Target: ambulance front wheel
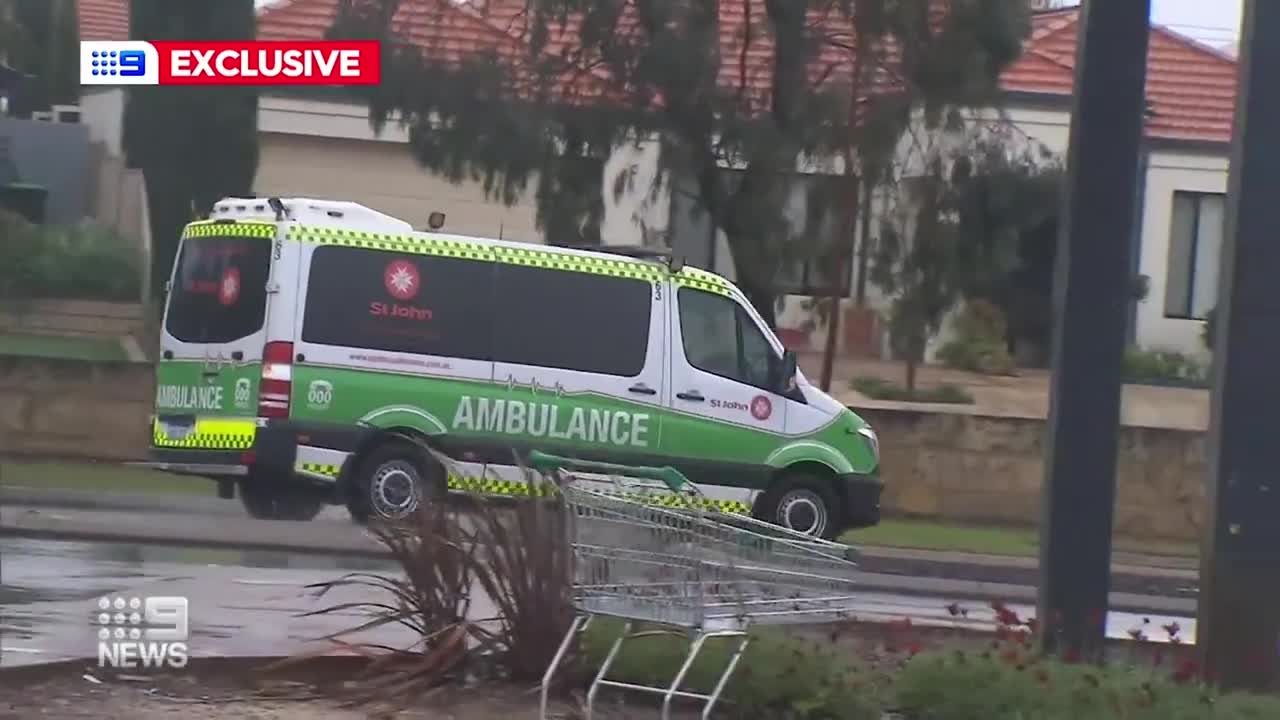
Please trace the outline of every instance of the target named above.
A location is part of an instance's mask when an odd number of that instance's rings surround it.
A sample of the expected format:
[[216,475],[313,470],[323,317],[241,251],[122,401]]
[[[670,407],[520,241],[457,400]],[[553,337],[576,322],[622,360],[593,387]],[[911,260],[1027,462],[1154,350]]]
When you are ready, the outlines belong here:
[[793,474],[780,479],[761,496],[755,505],[754,513],[757,518],[803,534],[832,540],[840,531],[839,503],[829,481],[803,474]]
[[399,520],[411,516],[426,498],[441,496],[444,492],[443,469],[420,449],[407,442],[398,441],[381,445],[368,454],[358,466],[358,471],[350,488],[347,506],[354,521],[363,524],[375,517],[384,520]]
[[277,485],[255,478],[240,483],[239,494],[242,505],[250,516],[257,519],[292,521],[311,521],[318,515],[325,503],[323,495],[309,488]]

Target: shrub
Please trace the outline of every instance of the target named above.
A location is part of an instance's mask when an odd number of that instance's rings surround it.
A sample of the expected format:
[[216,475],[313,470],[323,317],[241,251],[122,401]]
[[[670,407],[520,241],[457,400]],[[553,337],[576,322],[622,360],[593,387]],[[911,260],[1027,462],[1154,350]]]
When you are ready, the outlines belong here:
[[958,316],[955,323],[955,338],[939,349],[938,356],[941,363],[950,368],[995,375],[1013,374],[1016,368],[1012,357],[1007,350],[1007,324],[1003,313],[999,307],[987,301],[976,300],[968,302]]
[[[724,715],[743,720],[880,720],[882,705],[874,689],[848,657],[820,641],[804,641],[794,634],[772,629],[757,630],[726,688],[719,707]],[[689,644],[683,635],[666,634],[629,640],[609,670],[609,679],[652,686],[669,684],[684,660]],[[712,640],[705,645],[681,689],[705,693],[711,691],[729,659],[732,642]],[[618,622],[598,621],[584,634],[583,658],[594,667],[600,664],[620,630]]]
[[1207,379],[1207,369],[1193,358],[1178,352],[1166,351],[1149,351],[1134,347],[1126,349],[1124,360],[1124,380],[1129,383],[1159,385],[1203,387]]
[[[442,502],[424,502],[410,519],[395,523],[374,523],[370,529],[402,569],[403,578],[357,572],[311,587],[320,597],[346,587],[369,598],[325,607],[307,615],[356,614],[363,618],[358,624],[326,638],[374,660],[345,688],[346,699],[353,704],[371,703],[395,708],[404,707],[428,691],[450,681],[478,675],[528,682],[541,678],[573,618],[571,560],[562,502],[553,498],[525,501],[504,508],[477,496],[465,518]],[[387,625],[399,625],[411,632],[416,641],[409,648],[391,648],[349,640],[351,636]],[[476,617],[473,609],[478,588],[497,609],[497,617]],[[304,663],[316,657],[313,652],[276,665]],[[540,488],[546,481],[526,470],[529,482]],[[424,447],[449,469],[454,463]]]
[[17,215],[0,210],[0,298],[46,298],[138,301],[141,290],[140,255],[134,244],[111,229],[92,223],[62,226],[32,225]]
[[1233,694],[1222,696],[1198,683],[1178,680],[1179,668],[1169,676],[1162,672],[1122,666],[1101,667],[1042,659],[1027,653],[1015,657],[1011,652],[928,652],[910,660],[899,673],[896,686],[900,709],[914,720],[1078,720],[1200,720],[1211,716],[1217,720],[1257,720],[1280,717],[1280,699]]
[[861,376],[853,379],[850,384],[852,388],[872,399],[903,402],[945,403],[950,404],[972,404],[974,400],[972,395],[962,387],[951,384],[944,384],[931,388],[918,388],[913,392],[907,391],[904,387],[878,377],[870,376]]

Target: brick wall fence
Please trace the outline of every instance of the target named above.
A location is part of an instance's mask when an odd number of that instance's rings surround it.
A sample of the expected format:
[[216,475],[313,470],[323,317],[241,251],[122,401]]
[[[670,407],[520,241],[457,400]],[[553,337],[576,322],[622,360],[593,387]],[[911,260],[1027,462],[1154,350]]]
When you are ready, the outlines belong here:
[[[1034,524],[1038,518],[1043,469],[1042,458],[1045,422],[1039,419],[984,416],[962,411],[943,412],[881,407],[857,410],[878,430],[881,441],[888,513],[937,519]],[[147,421],[153,395],[152,367],[148,364],[35,361],[0,357],[0,453],[125,460],[143,458],[148,441]],[[1128,427],[1121,429],[1116,530],[1126,537],[1192,541],[1198,539],[1204,513],[1205,443],[1203,433],[1180,430]]]

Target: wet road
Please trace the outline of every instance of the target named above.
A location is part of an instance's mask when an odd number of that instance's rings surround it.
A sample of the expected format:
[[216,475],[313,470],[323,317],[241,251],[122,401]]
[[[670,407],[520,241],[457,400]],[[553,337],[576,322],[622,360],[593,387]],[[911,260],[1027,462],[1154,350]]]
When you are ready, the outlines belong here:
[[[347,589],[316,600],[304,586],[330,580],[355,570],[394,575],[395,566],[383,559],[264,551],[216,550],[121,543],[93,543],[0,538],[0,667],[97,656],[97,600],[104,596],[180,595],[190,598],[190,652],[193,657],[286,655],[324,647],[323,636],[360,623],[362,617],[353,612],[327,616],[299,617],[303,613],[349,601],[377,599],[367,591]],[[871,592],[860,594],[850,609],[858,619],[891,621],[908,617],[918,624],[957,625],[994,629],[994,612],[983,603],[963,603],[967,617],[952,617],[948,597]],[[1183,641],[1194,641],[1195,624],[1193,619],[1113,612],[1108,617],[1108,635],[1125,639],[1131,629],[1142,627],[1150,640],[1165,640],[1161,626],[1175,620],[1181,625]],[[364,634],[359,639],[401,647],[414,639],[399,629],[387,627]],[[1023,618],[1035,615],[1031,605],[1012,603],[1008,606]],[[477,617],[491,616],[492,607],[477,607]]]
[[[97,656],[97,600],[104,596],[180,595],[189,598],[190,654],[195,657],[234,655],[264,656],[296,653],[322,646],[317,638],[360,623],[356,614],[303,618],[299,614],[359,598],[358,591],[333,592],[318,601],[304,586],[333,579],[351,571],[394,572],[394,568],[384,560],[253,551],[230,551],[119,544],[2,539],[0,547],[0,667]],[[390,629],[366,634],[361,638],[403,647],[407,637]]]

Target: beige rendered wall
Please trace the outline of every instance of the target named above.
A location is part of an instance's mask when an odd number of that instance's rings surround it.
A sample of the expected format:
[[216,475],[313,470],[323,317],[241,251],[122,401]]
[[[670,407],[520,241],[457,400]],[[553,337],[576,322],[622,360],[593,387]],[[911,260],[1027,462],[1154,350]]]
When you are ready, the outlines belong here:
[[269,132],[260,135],[260,160],[254,191],[259,195],[285,195],[353,201],[404,220],[418,228],[426,228],[429,213],[438,210],[447,213],[446,229],[453,232],[520,240],[540,242],[541,238],[535,227],[535,212],[531,199],[526,197],[512,208],[487,200],[479,183],[471,182],[455,185],[420,168],[413,159],[406,143]]

